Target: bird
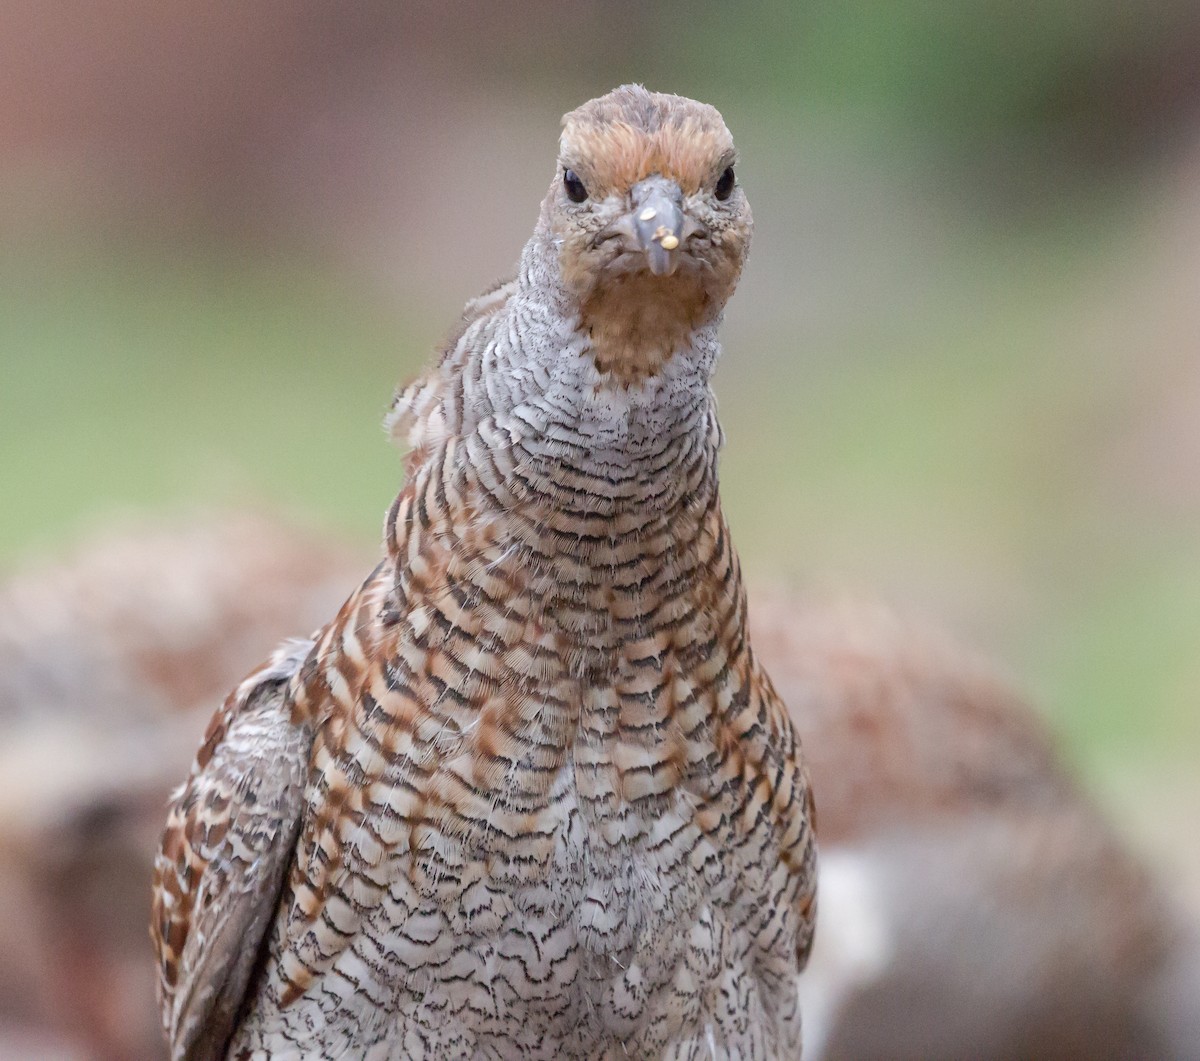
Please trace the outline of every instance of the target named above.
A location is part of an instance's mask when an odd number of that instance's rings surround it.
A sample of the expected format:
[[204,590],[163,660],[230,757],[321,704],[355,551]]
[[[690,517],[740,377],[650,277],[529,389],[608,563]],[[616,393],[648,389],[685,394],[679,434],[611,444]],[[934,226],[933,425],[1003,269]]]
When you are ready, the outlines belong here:
[[164,1029],[174,1058],[421,1058],[798,1057],[802,1042],[797,982],[813,943],[817,867],[811,790],[794,724],[752,649],[746,628],[747,596],[718,493],[717,456],[723,440],[711,385],[722,313],[741,273],[754,227],[730,133],[715,107],[626,84],[564,116],[554,177],[514,277],[470,302],[430,369],[396,394],[386,425],[407,448],[404,485],[384,518],[382,559],[316,636],[286,642],[235,688],[212,718],[189,775],[174,795],[154,869],[152,922]]
[[1130,848],[1067,766],[1048,727],[1008,679],[933,625],[861,594],[805,595],[777,584],[754,594],[750,618],[751,635],[787,704],[805,747],[820,807],[822,923],[800,991],[806,1022],[806,1056],[824,1061],[873,1057],[951,1061],[958,1058],[1200,1058],[1200,929],[1194,916]]

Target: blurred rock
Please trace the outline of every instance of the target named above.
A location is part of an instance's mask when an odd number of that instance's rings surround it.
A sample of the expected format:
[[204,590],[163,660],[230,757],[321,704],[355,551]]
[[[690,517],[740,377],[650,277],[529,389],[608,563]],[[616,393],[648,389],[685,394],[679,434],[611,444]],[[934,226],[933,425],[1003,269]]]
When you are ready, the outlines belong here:
[[230,681],[254,665],[274,645],[279,630],[306,632],[325,621],[353,586],[344,580],[349,570],[364,575],[363,558],[316,535],[304,533],[277,520],[249,514],[199,515],[174,527],[144,528],[98,536],[64,563],[14,574],[0,591],[0,721],[10,726],[26,720],[42,725],[50,714],[59,722],[69,719],[112,721],[99,707],[118,703],[124,718],[156,718],[165,710],[178,710],[224,697]]
[[938,635],[874,605],[850,602],[822,606],[777,592],[752,597],[751,624],[757,650],[798,725],[811,766],[822,859],[819,926],[813,960],[801,987],[810,1056],[825,1058],[1200,1058],[1200,940],[1072,779],[1038,718],[989,668]]

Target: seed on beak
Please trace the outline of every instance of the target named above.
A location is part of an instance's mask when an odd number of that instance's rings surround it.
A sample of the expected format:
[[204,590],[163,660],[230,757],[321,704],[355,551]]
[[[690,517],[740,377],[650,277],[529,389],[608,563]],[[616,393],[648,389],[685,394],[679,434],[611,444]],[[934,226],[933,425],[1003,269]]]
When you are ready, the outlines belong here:
[[664,250],[671,251],[675,249],[679,246],[679,238],[665,225],[660,225],[654,232],[652,239],[660,245]]
[[646,207],[639,215],[639,220],[648,222],[654,219],[657,215],[657,211],[652,207]]

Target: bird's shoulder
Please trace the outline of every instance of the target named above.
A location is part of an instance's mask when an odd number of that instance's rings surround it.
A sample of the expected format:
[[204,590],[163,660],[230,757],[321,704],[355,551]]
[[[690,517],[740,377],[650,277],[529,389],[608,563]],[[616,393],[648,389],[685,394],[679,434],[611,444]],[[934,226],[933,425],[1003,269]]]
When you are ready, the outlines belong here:
[[505,308],[517,289],[517,277],[511,276],[498,281],[465,304],[460,320],[448,337],[444,346],[448,350],[456,346],[470,325],[481,318],[498,314]]
[[449,393],[456,380],[461,380],[463,365],[476,344],[470,340],[491,321],[503,316],[517,288],[517,279],[513,277],[498,282],[467,302],[459,319],[439,348],[431,366],[397,390],[384,424],[391,437],[416,454],[454,428],[448,419],[452,414],[454,404]]
[[315,740],[337,705],[332,687],[355,681],[357,665],[367,666],[374,653],[394,573],[390,559],[384,559],[348,598],[335,618],[311,639],[287,641],[262,665],[244,679],[212,717],[186,782],[173,795],[167,824],[155,862],[151,932],[158,958],[160,1012],[174,1058],[219,1058],[233,1030],[269,927],[273,921],[305,817]]
[[262,939],[271,920],[300,821],[311,734],[307,721],[293,720],[286,690],[314,646],[312,641],[287,642],[233,691],[211,720],[187,781],[174,794],[154,868],[151,934],[157,952],[161,1017],[175,1058],[218,1057],[232,1028]]

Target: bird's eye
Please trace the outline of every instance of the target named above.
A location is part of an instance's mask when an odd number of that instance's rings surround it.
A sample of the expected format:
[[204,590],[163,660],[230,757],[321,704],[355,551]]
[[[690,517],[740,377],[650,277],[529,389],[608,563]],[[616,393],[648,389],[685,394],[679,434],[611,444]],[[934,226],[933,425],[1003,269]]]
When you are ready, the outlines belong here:
[[733,167],[729,166],[723,172],[717,182],[715,188],[715,196],[718,200],[723,201],[729,199],[735,184],[735,176]]
[[574,202],[581,203],[587,199],[588,193],[583,183],[575,172],[569,168],[564,171],[563,182],[568,198]]

